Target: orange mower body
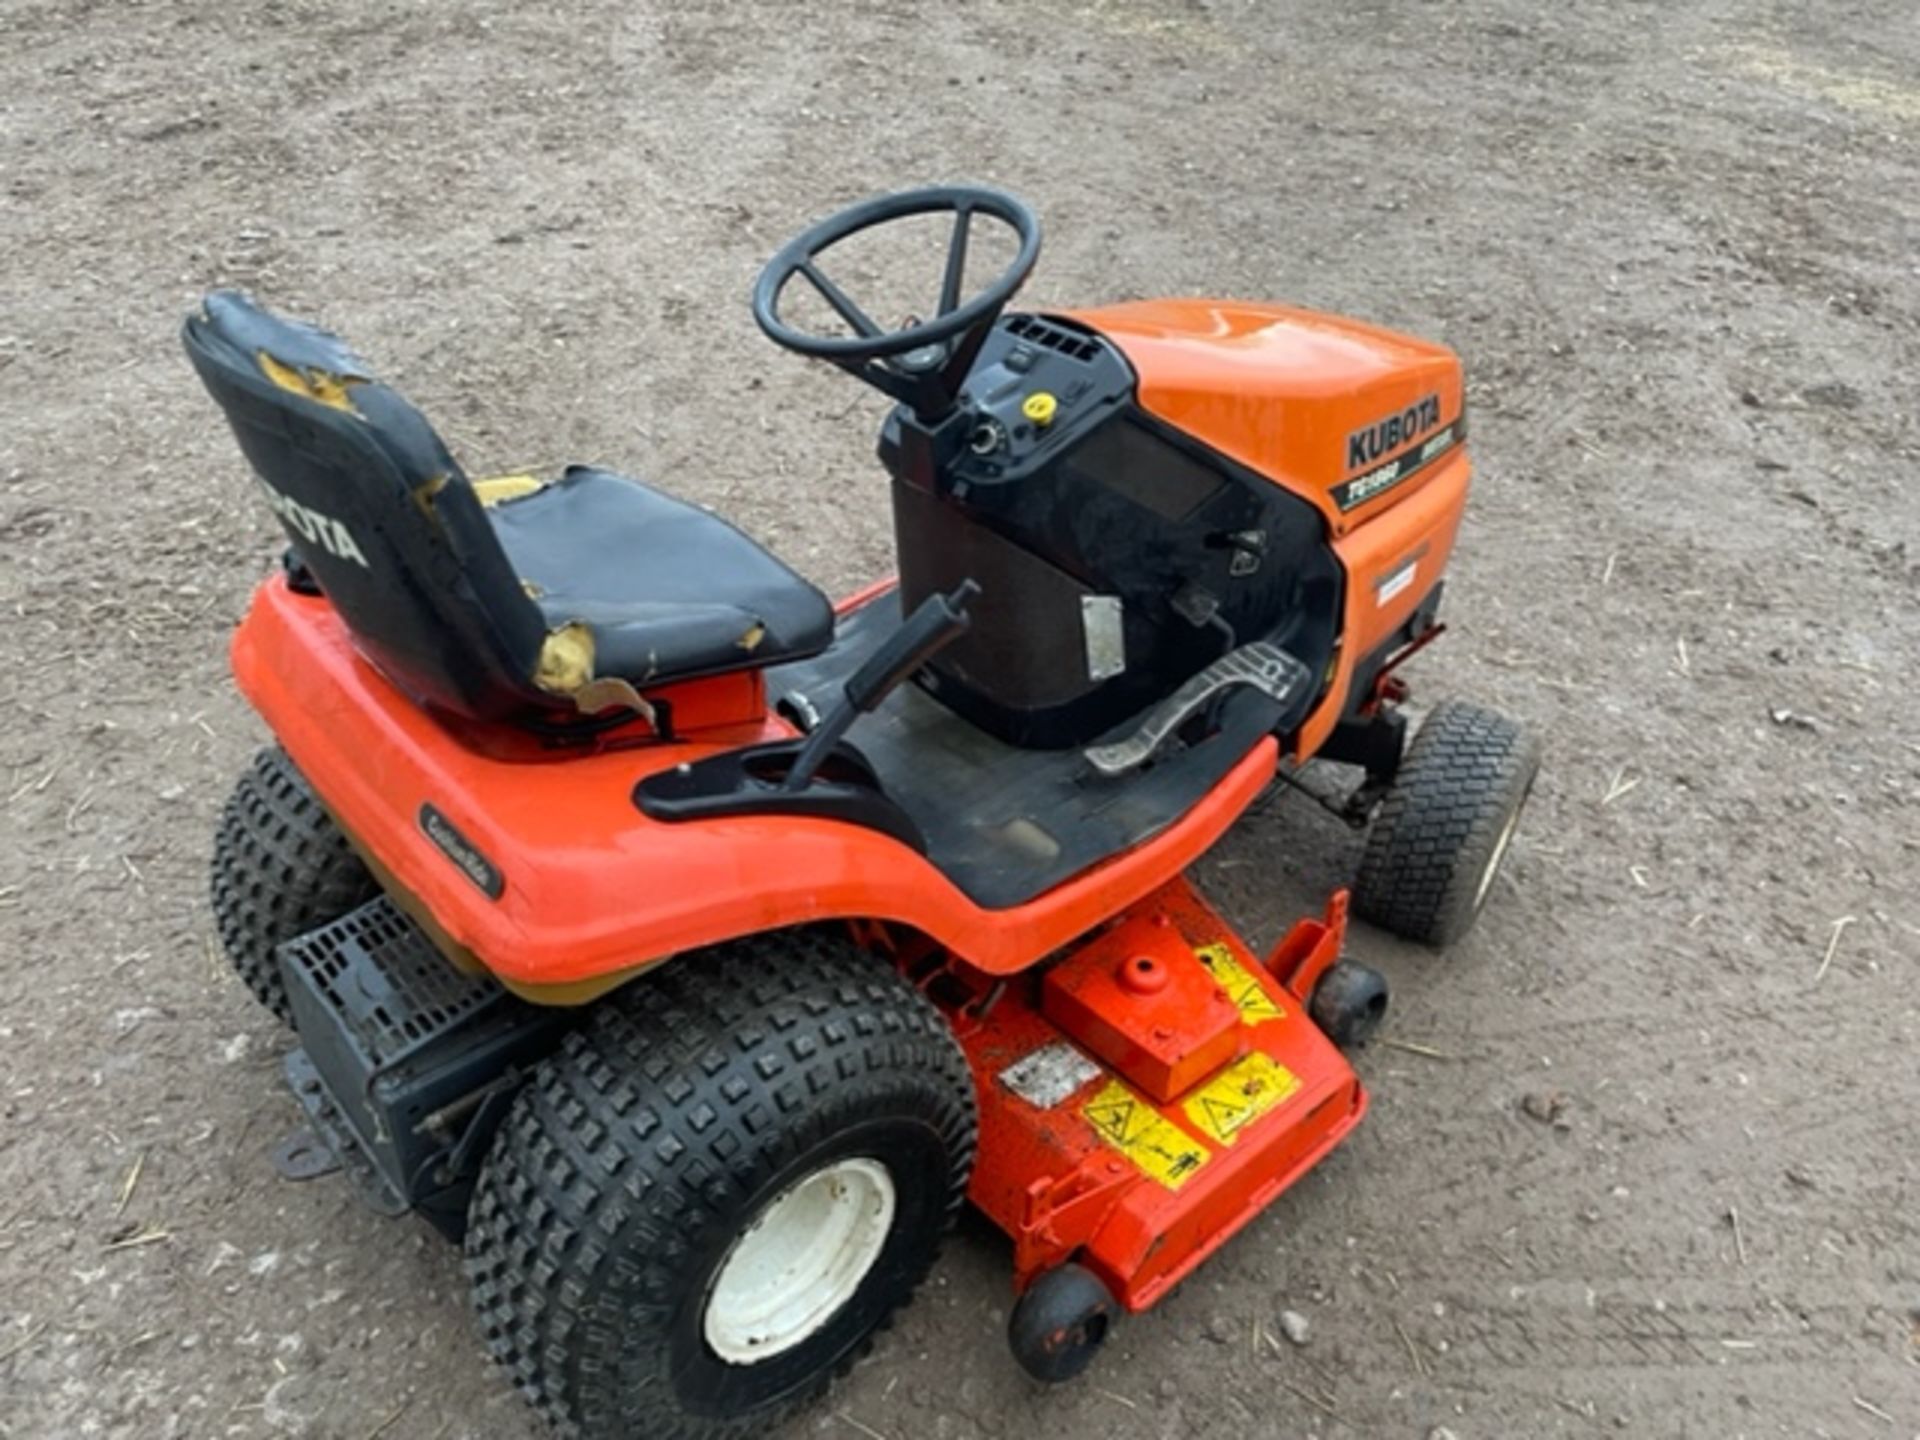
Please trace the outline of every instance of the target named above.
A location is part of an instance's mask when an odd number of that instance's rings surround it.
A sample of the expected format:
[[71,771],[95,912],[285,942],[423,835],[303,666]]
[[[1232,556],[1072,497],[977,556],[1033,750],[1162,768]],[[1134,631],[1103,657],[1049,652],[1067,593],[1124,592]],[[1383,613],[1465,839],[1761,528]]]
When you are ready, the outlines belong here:
[[[1087,1365],[1115,1314],[1153,1305],[1348,1134],[1368,1103],[1350,1059],[1386,1013],[1385,980],[1344,953],[1349,890],[1257,954],[1185,875],[1277,782],[1346,767],[1358,784],[1314,797],[1371,833],[1351,909],[1409,938],[1447,944],[1481,911],[1538,761],[1519,730],[1474,706],[1443,705],[1409,743],[1400,665],[1443,631],[1436,616],[1470,481],[1460,363],[1444,346],[1289,307],[1187,298],[1045,314],[1003,312],[1038,253],[1038,223],[1011,197],[965,188],[881,197],[806,232],[768,265],[754,313],[777,343],[838,365],[895,400],[878,439],[893,504],[899,573],[834,603],[719,517],[603,469],[470,481],[423,418],[335,338],[219,293],[186,325],[187,348],[290,537],[285,567],[260,585],[231,642],[234,676],[276,741],[234,792],[215,849],[213,907],[234,968],[298,1036],[287,1074],[310,1122],[277,1155],[290,1176],[344,1168],[385,1212],[416,1211],[464,1243],[488,1342],[535,1403],[590,1436],[640,1407],[688,1440],[743,1433],[816,1391],[911,1291],[963,1193],[1011,1239],[1014,1355],[1036,1377],[1062,1381]],[[930,212],[955,222],[937,315],[887,332],[825,275],[818,256],[851,233]],[[1012,228],[1020,254],[999,281],[966,300],[968,232],[989,220]],[[850,335],[797,330],[784,297],[796,277],[815,288]]]

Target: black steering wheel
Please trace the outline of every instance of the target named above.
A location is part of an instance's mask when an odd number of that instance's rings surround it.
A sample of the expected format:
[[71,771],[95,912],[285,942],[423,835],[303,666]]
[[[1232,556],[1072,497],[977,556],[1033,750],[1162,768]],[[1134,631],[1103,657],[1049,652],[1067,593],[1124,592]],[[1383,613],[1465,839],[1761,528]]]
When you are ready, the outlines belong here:
[[[778,344],[806,356],[828,359],[927,417],[950,412],[958,388],[993,323],[1030,274],[1039,254],[1041,235],[1038,219],[1024,203],[1004,192],[978,187],[931,187],[871,198],[814,225],[783,247],[764,268],[753,291],[753,312],[762,330]],[[953,220],[937,311],[931,320],[912,319],[894,330],[885,330],[829,278],[818,262],[824,253],[855,234],[905,218],[929,214],[952,214]],[[1006,269],[978,294],[963,301],[960,292],[964,279],[972,219],[977,213],[1002,222],[1015,231],[1019,250]],[[780,317],[781,298],[794,277],[804,277],[854,333],[850,335],[823,335],[797,330]]]

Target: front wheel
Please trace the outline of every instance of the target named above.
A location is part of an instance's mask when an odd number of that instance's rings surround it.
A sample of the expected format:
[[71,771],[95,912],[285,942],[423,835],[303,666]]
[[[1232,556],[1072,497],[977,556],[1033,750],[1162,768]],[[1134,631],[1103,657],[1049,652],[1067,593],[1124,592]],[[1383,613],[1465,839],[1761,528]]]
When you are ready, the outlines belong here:
[[600,1004],[526,1085],[495,1142],[473,1197],[465,1248],[473,1296],[488,1343],[524,1395],[566,1431],[588,1440],[645,1433],[660,1440],[711,1440],[764,1429],[845,1371],[925,1277],[965,1195],[976,1135],[972,1082],[962,1053],[938,1012],[882,962],[824,932],[788,932],[685,957]]
[[1458,701],[1438,705],[1419,730],[1372,826],[1352,896],[1353,910],[1363,919],[1410,940],[1442,948],[1461,938],[1479,917],[1513,837],[1540,764],[1539,744],[1511,720],[1494,712]]

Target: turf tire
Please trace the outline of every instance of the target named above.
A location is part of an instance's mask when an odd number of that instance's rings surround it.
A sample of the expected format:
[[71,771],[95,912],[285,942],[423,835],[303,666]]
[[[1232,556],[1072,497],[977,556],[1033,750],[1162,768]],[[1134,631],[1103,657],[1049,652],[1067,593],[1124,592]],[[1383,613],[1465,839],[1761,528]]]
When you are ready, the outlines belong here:
[[[523,1088],[489,1153],[471,1203],[465,1249],[472,1297],[488,1347],[524,1396],[565,1434],[588,1440],[706,1440],[763,1432],[843,1375],[925,1278],[965,1196],[977,1132],[971,1072],[940,1013],[889,967],[831,932],[806,930],[756,937],[682,958],[595,1005]],[[729,1365],[707,1344],[707,1301],[732,1247],[775,1198],[826,1164],[853,1159],[880,1159],[895,1188],[892,1222],[873,1265],[817,1332],[768,1360]]]
[[377,894],[376,882],[286,753],[277,746],[261,750],[235,786],[219,818],[211,867],[211,904],[220,941],[230,965],[258,1001],[286,1023],[292,1018],[276,951],[280,944],[343,915]]
[[1352,898],[1355,913],[1382,929],[1416,942],[1442,948],[1461,938],[1478,918],[1540,764],[1538,743],[1505,716],[1470,704],[1449,701],[1435,708],[1419,731],[1371,827]]

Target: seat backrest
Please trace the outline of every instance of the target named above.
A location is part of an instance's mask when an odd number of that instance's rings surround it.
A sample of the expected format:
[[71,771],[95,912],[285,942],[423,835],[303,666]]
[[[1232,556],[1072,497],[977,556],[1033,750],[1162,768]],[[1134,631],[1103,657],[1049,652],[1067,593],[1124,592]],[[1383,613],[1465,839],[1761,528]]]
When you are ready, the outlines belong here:
[[547,631],[541,613],[524,592],[472,487],[426,419],[397,393],[381,384],[338,338],[315,328],[281,320],[236,293],[214,292],[184,325],[185,348],[208,390],[219,403],[296,552],[376,668],[418,701],[479,719],[508,719],[567,706],[532,684]]

